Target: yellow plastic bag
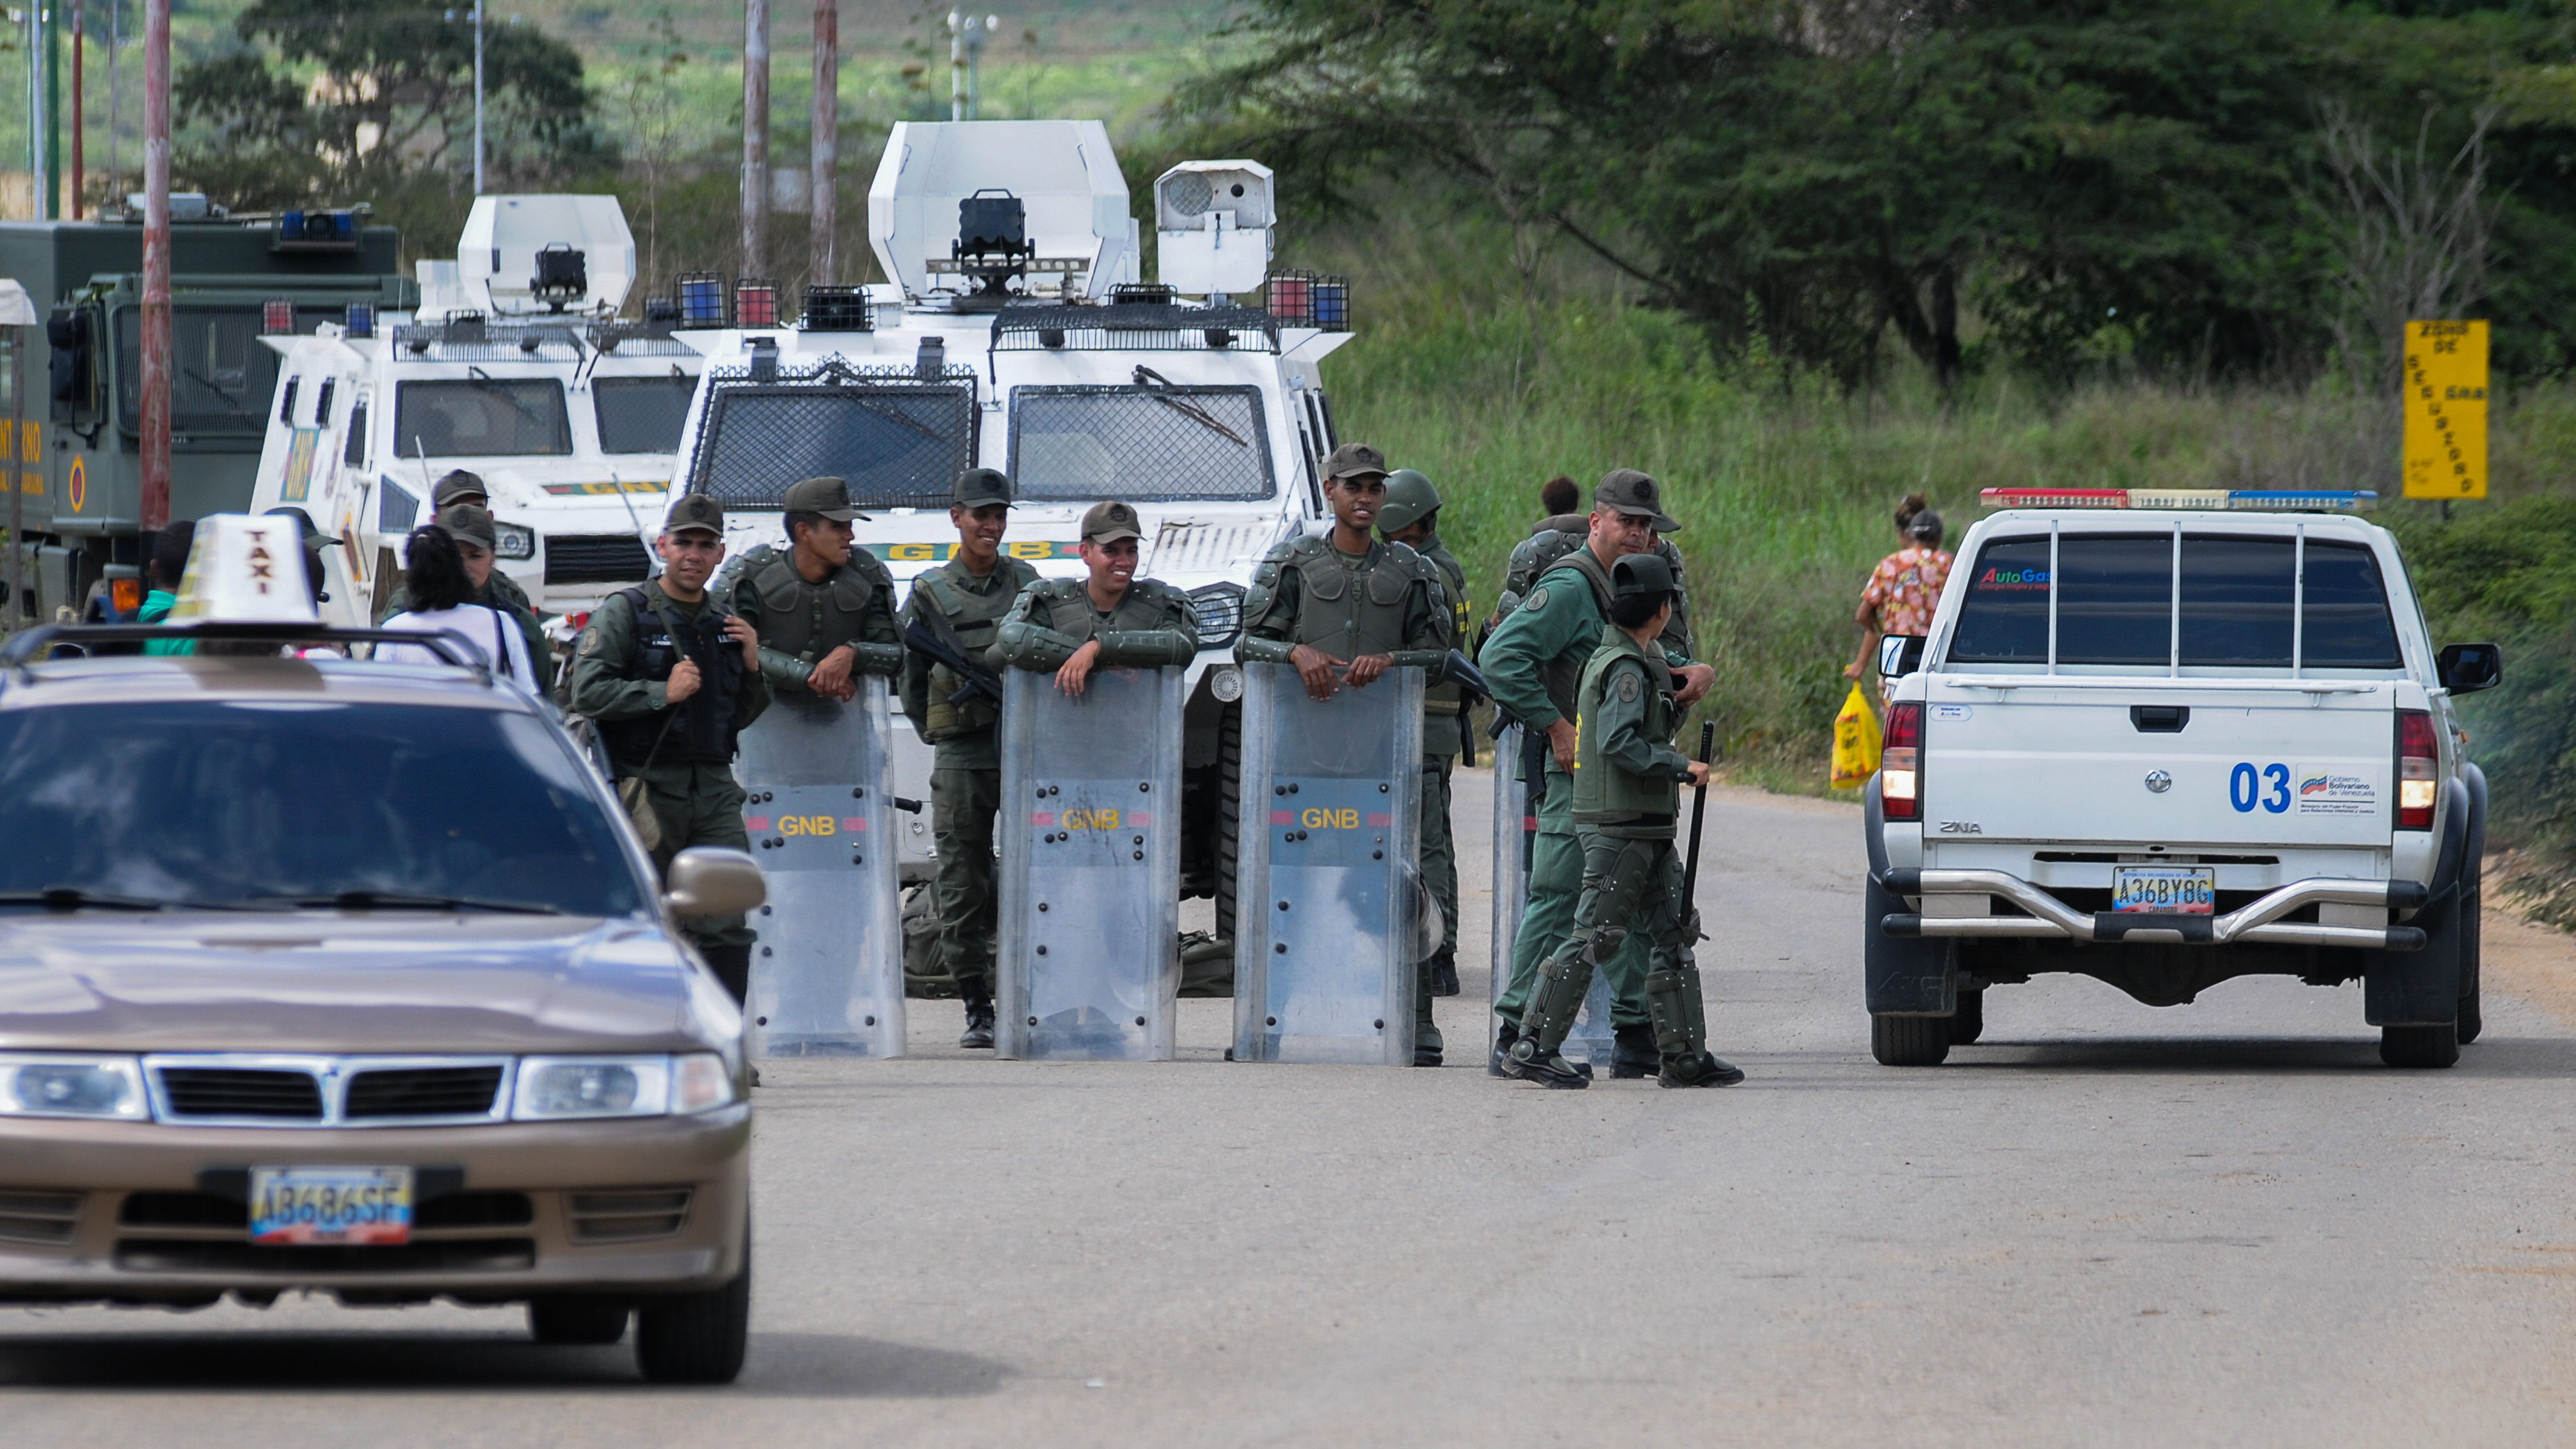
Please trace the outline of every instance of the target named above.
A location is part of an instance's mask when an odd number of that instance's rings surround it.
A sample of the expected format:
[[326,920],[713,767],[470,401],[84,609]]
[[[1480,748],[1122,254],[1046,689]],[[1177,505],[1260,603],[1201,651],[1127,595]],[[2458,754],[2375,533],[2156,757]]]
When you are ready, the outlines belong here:
[[1858,684],[1854,684],[1835,721],[1831,784],[1835,789],[1859,789],[1879,768],[1883,740],[1877,714]]

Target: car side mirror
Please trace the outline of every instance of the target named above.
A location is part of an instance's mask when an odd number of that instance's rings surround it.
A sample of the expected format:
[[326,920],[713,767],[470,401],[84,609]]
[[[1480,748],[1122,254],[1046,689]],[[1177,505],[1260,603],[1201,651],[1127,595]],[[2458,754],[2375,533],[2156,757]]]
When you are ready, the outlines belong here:
[[1886,635],[1881,638],[1879,648],[1879,671],[1883,678],[1898,678],[1920,670],[1927,639],[1923,636]]
[[716,917],[748,913],[766,901],[766,884],[761,869],[747,852],[723,847],[694,847],[680,851],[667,867],[664,903],[673,915],[681,917]]
[[2492,688],[2501,681],[2501,651],[2498,645],[2490,643],[2443,645],[2437,656],[2437,677],[2441,685],[2456,695]]

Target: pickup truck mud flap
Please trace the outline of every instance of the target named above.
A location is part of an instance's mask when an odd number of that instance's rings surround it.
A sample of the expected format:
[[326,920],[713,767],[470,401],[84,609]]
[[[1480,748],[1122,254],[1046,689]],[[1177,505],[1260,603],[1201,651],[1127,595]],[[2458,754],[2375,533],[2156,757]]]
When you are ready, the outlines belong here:
[[2428,900],[2409,923],[2425,932],[2424,949],[2409,952],[2365,951],[2365,1019],[2373,1026],[2450,1024],[2457,1021],[2462,981],[2462,886],[2466,864],[2483,856],[2488,787],[2481,770],[2472,764],[2445,786],[2444,835]]
[[1890,870],[1883,843],[1883,810],[1879,781],[1874,775],[1864,789],[1864,827],[1870,874],[1864,886],[1863,925],[1866,1009],[1874,1015],[1917,1015],[1950,1016],[1956,1013],[1959,976],[1955,941],[1938,939],[1901,939],[1890,937],[1881,927],[1887,916],[1907,910],[1905,900],[1886,891],[1880,884]]

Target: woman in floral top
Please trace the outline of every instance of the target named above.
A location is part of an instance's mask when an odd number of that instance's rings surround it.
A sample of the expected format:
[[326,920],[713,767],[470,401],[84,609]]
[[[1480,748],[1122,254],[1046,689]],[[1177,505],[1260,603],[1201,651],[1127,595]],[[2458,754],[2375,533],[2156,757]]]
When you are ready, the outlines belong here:
[[1942,547],[1943,522],[1920,493],[1903,499],[1894,516],[1904,546],[1878,563],[1865,588],[1854,620],[1864,636],[1859,655],[1845,671],[1847,677],[1861,679],[1882,635],[1926,635],[1954,560]]

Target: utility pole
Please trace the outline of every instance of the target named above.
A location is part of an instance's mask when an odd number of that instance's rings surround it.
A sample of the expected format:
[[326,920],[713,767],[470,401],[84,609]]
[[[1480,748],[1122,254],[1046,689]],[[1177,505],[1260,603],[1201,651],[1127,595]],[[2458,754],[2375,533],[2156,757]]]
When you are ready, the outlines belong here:
[[62,168],[60,107],[61,91],[59,32],[59,0],[38,0],[43,50],[45,131],[44,136],[45,161],[44,172],[46,184],[41,215],[48,220],[60,217]]
[[72,5],[72,70],[71,115],[72,125],[69,212],[70,219],[79,220],[82,214],[85,185],[85,119],[84,96],[85,54],[85,11],[89,0],[69,0]]
[[966,57],[965,26],[972,22],[959,11],[950,11],[948,18],[951,35],[951,118],[953,122],[966,120]]
[[838,0],[813,0],[813,95],[811,113],[809,284],[834,284],[838,280],[836,262],[837,85],[839,64],[838,43]]
[[27,113],[29,118],[28,141],[28,168],[31,180],[31,219],[42,220],[50,214],[47,197],[49,175],[45,142],[47,117],[44,67],[42,62],[44,33],[44,10],[42,0],[35,0],[25,12],[28,71]]
[[145,0],[147,23],[144,171],[145,209],[143,257],[144,279],[141,324],[141,463],[140,526],[149,532],[168,524],[170,509],[172,397],[171,390],[172,346],[170,176],[170,0]]
[[109,192],[121,199],[121,95],[119,61],[121,46],[121,12],[125,0],[109,0],[110,26],[108,65],[111,91],[108,164]]
[[766,246],[770,205],[769,135],[770,110],[770,39],[769,0],[745,0],[745,40],[743,58],[744,127],[741,190],[741,276],[768,276]]
[[473,12],[474,40],[474,121],[473,148],[473,193],[479,197],[486,191],[485,88],[485,15],[484,0],[475,0]]

